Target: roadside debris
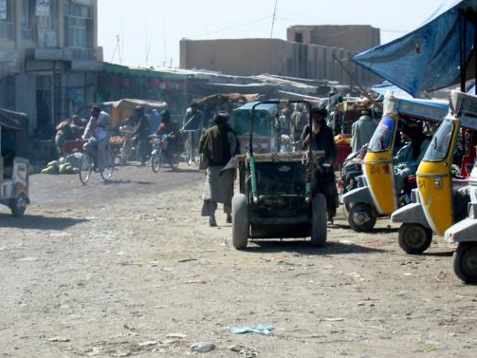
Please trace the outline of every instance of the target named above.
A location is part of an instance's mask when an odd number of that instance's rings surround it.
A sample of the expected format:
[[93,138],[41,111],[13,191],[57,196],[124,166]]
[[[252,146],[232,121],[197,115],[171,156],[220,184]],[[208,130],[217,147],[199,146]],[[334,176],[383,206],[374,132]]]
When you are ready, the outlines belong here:
[[216,345],[212,343],[208,343],[202,342],[201,343],[197,343],[192,345],[191,347],[191,351],[193,352],[200,353],[207,353],[212,351],[216,349]]
[[69,338],[59,337],[52,337],[54,338],[50,338],[49,337],[48,342],[55,343],[67,343],[71,341]]
[[252,326],[238,326],[230,327],[230,332],[234,334],[251,334],[268,335],[266,336],[272,335],[273,327],[272,325],[264,325],[258,324],[260,325]]

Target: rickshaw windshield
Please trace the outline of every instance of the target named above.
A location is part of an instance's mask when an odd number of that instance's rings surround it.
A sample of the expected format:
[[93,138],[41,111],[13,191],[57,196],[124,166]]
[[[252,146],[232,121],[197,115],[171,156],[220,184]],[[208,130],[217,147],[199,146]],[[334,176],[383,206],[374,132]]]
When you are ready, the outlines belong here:
[[433,138],[432,141],[427,150],[423,160],[425,161],[436,162],[442,161],[446,159],[448,155],[454,131],[454,127],[451,120],[447,119],[443,121]]
[[389,116],[385,116],[380,122],[368,146],[368,151],[375,153],[383,152],[391,148],[393,143],[396,126],[396,120]]

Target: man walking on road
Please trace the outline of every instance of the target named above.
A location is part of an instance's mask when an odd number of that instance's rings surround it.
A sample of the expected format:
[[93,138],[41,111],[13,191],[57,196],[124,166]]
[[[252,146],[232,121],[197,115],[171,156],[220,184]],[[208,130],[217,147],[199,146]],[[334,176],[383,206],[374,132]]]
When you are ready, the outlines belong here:
[[234,132],[229,125],[229,115],[226,113],[220,113],[215,116],[214,120],[215,126],[209,129],[200,140],[199,150],[207,164],[207,176],[206,189],[204,195],[204,202],[201,215],[209,217],[209,225],[213,227],[217,226],[215,215],[218,203],[224,204],[224,211],[227,215],[227,224],[232,222],[231,212],[235,175],[235,170],[223,170],[229,161],[236,155],[240,153],[239,142]]
[[134,135],[137,137],[138,155],[141,165],[145,165],[147,158],[149,144],[148,146],[148,140],[150,133],[150,121],[149,117],[145,113],[144,107],[138,105],[135,110],[136,129]]
[[198,104],[195,102],[193,102],[188,110],[187,110],[184,121],[184,131],[189,132],[190,148],[189,159],[188,157],[189,165],[196,161],[196,157],[197,149],[199,143],[199,139],[203,130],[205,127],[204,119],[205,120],[203,112],[199,108]]
[[331,222],[336,215],[336,210],[338,206],[338,194],[336,184],[336,179],[334,171],[334,164],[337,153],[336,146],[332,130],[326,125],[327,110],[319,108],[314,108],[311,113],[312,119],[312,127],[306,126],[303,132],[302,137],[304,145],[304,149],[308,150],[310,146],[313,151],[324,151],[324,162],[322,167],[316,169],[313,174],[312,183],[313,181],[312,189],[313,193],[321,193],[325,195],[327,202],[328,217]]
[[361,111],[361,117],[353,124],[352,129],[352,149],[353,153],[360,151],[363,146],[369,143],[378,125],[377,121],[372,118],[369,114],[369,110],[368,109]]

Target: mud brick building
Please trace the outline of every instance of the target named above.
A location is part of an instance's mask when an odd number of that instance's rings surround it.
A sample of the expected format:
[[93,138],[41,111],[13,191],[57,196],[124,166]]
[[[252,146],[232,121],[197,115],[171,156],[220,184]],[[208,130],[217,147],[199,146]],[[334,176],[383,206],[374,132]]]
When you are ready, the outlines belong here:
[[356,53],[363,50],[380,44],[380,30],[369,26],[329,26],[294,26],[289,28],[287,32],[287,40],[263,38],[204,40],[195,40],[183,39],[180,44],[180,67],[184,69],[203,69],[223,72],[228,74],[244,76],[266,73],[275,75],[335,81],[349,85],[350,79],[335,58],[346,60],[346,66],[362,84],[372,84],[376,79],[368,72],[356,66],[347,60]]

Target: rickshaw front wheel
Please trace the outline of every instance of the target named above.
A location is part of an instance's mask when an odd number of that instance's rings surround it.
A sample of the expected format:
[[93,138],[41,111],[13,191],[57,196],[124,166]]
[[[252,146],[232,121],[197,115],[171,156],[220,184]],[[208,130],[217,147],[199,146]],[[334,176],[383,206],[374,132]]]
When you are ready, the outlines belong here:
[[20,217],[24,216],[28,203],[28,199],[25,194],[21,194],[16,198],[11,200],[11,201],[9,206],[13,216],[16,217]]
[[469,242],[465,243],[460,243],[456,252],[454,256],[454,269],[455,273],[464,283],[469,284],[477,284],[477,242]]
[[352,206],[348,211],[348,222],[352,229],[357,232],[363,232],[367,233],[371,232],[374,228],[376,224],[377,219],[377,215],[374,209],[369,204],[360,203]]
[[404,224],[400,227],[399,234],[399,244],[402,250],[411,255],[419,255],[425,252],[430,246],[432,242],[432,238],[433,234],[432,230],[423,226],[419,224]]

